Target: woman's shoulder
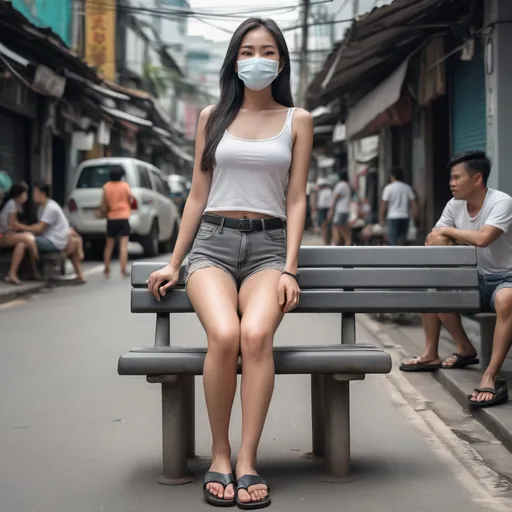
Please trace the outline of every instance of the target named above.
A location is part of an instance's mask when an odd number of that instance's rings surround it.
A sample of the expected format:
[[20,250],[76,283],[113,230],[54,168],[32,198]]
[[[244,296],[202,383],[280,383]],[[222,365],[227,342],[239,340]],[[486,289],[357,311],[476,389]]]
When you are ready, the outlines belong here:
[[207,121],[216,106],[216,104],[212,104],[203,108],[200,113],[199,118],[200,120]]
[[18,211],[18,207],[15,200],[13,198],[9,198],[11,199],[8,199],[0,210],[4,210],[10,213],[13,212]]
[[294,122],[304,126],[313,126],[313,118],[311,114],[311,113],[304,109],[299,107],[295,107],[294,110],[293,114]]

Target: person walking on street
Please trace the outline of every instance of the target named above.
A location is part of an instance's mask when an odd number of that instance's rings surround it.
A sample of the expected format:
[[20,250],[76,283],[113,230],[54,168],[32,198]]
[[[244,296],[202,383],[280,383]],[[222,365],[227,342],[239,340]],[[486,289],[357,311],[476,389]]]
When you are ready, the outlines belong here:
[[317,222],[321,232],[322,239],[326,245],[329,243],[328,228],[329,230],[329,220],[328,222],[329,211],[332,201],[333,192],[327,179],[323,178],[319,178],[317,184],[318,184],[317,205]]
[[119,243],[119,257],[122,276],[127,277],[129,274],[127,270],[128,254],[128,247],[130,232],[130,228],[129,219],[132,211],[131,207],[132,193],[130,187],[126,182],[122,180],[125,175],[124,169],[120,166],[113,166],[110,171],[109,181],[103,187],[102,203],[100,209],[102,215],[107,217],[107,225],[106,242],[104,252],[104,273],[107,278],[110,274],[110,269],[112,254],[117,240]]
[[[243,509],[263,508],[270,504],[270,487],[257,472],[257,451],[274,387],[273,338],[284,316],[298,305],[300,294],[297,271],[299,251],[306,218],[306,188],[313,141],[313,121],[309,112],[293,107],[290,85],[290,55],[283,35],[274,20],[251,18],[241,24],[231,39],[221,71],[219,103],[201,111],[198,125],[192,187],[184,212],[175,249],[169,264],[149,277],[148,287],[158,301],[172,292],[187,250],[194,238],[186,273],[187,293],[207,336],[208,349],[204,365],[204,387],[213,441],[212,448],[213,462],[204,480],[203,491],[205,499],[209,504],[222,507],[236,505]],[[231,412],[236,388],[239,353],[242,358],[242,439],[234,473],[230,461],[231,449],[228,437]]]
[[401,246],[406,245],[408,232],[411,219],[417,220],[418,210],[414,192],[412,188],[402,180],[404,179],[402,168],[395,168],[390,171],[390,183],[384,187],[382,197],[380,212],[380,224],[387,227],[387,232],[388,244],[391,246]]
[[[450,186],[454,197],[447,204],[433,231],[427,236],[426,245],[450,245],[455,244],[472,245],[476,247],[482,311],[495,312],[497,316],[491,359],[482,376],[480,384],[468,397],[470,406],[474,409],[502,404],[508,400],[508,390],[505,382],[498,380],[498,375],[512,344],[512,197],[502,192],[486,187],[492,164],[483,151],[471,151],[455,156],[449,164],[450,174]],[[460,315],[454,314],[424,314],[422,318],[426,344],[422,355],[405,360],[400,367],[402,371],[434,371],[440,369],[458,369],[479,363],[476,350],[470,341],[462,325]],[[441,323],[446,327],[457,347],[457,352],[442,362],[439,357],[438,350]]]
[[352,236],[349,224],[350,214],[350,208],[352,197],[352,190],[348,181],[348,172],[343,170],[340,174],[340,178],[333,191],[331,206],[328,217],[328,221],[332,223],[332,245],[345,245],[349,246],[352,245]]

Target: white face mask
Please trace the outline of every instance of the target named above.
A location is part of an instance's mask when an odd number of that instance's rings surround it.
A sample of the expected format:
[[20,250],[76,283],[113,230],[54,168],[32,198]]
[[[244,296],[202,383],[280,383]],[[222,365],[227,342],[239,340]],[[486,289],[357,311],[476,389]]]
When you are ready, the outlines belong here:
[[279,61],[271,59],[255,57],[249,59],[237,61],[239,78],[243,81],[247,88],[255,91],[259,91],[264,89],[272,83],[278,75],[279,69]]

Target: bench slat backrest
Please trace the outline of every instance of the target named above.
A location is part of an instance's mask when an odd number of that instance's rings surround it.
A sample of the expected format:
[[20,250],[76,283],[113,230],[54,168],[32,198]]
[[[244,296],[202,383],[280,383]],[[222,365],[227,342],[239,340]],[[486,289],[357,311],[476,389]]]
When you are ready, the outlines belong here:
[[[305,247],[301,248],[299,263],[300,274],[299,281],[302,292],[300,303],[295,312],[471,312],[479,310],[478,280],[476,266],[476,250],[472,247]],[[148,262],[135,262],[132,267],[132,312],[143,313],[178,313],[193,312],[184,288],[184,267],[176,287],[159,303],[147,291],[147,279],[152,272],[163,267],[166,263]]]

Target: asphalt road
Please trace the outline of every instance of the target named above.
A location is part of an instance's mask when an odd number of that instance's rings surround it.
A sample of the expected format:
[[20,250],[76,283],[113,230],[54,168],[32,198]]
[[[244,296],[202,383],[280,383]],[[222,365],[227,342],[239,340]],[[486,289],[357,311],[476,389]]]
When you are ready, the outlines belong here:
[[[139,512],[198,511],[210,508],[202,502],[200,476],[207,467],[210,442],[201,383],[197,381],[197,448],[199,456],[193,467],[198,478],[194,484],[168,488],[157,483],[161,453],[159,388],[141,378],[121,377],[116,374],[117,356],[133,347],[151,345],[155,320],[150,316],[129,314],[129,282],[116,274],[107,282],[100,272],[92,272],[87,286],[63,287],[0,310],[0,512],[49,512],[72,511]],[[442,435],[442,424],[427,424],[388,377],[378,376],[352,384],[353,480],[342,484],[330,484],[320,481],[321,465],[305,455],[310,451],[309,380],[303,376],[284,376],[277,379],[276,390],[261,445],[261,473],[271,482],[274,511],[427,512],[434,510],[457,512],[511,510],[511,505],[473,476],[481,469],[477,462],[460,461]],[[336,343],[341,321],[337,315],[299,315],[284,319],[275,344]],[[172,332],[178,344],[205,344],[204,335],[193,314],[172,320]],[[240,410],[237,402],[232,429],[234,450],[239,444]],[[372,336],[360,326],[358,335],[361,342],[372,342]]]

